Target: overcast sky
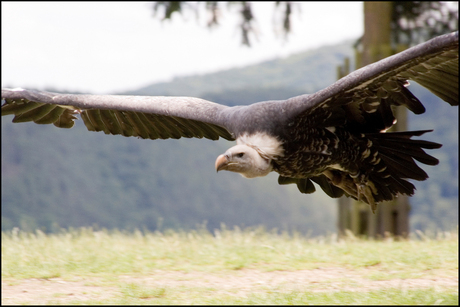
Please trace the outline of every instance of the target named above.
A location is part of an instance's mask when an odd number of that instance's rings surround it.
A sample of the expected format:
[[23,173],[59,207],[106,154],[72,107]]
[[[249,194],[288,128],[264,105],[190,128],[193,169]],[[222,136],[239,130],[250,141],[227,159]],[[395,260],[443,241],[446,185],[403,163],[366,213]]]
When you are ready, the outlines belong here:
[[356,38],[363,34],[363,10],[361,2],[310,2],[297,4],[292,20],[293,31],[286,42],[274,31],[273,20],[281,17],[274,14],[274,2],[254,2],[254,10],[259,34],[251,48],[241,45],[238,14],[228,14],[227,6],[223,6],[221,25],[217,28],[210,30],[205,27],[208,15],[203,11],[198,19],[190,12],[184,16],[176,15],[172,21],[161,22],[159,18],[153,18],[152,2],[116,2],[112,3],[76,2],[2,2],[2,86],[43,88],[52,87],[61,90],[78,91],[101,94],[131,90],[157,82],[169,80],[173,77],[211,72],[233,67],[252,64],[352,38]]

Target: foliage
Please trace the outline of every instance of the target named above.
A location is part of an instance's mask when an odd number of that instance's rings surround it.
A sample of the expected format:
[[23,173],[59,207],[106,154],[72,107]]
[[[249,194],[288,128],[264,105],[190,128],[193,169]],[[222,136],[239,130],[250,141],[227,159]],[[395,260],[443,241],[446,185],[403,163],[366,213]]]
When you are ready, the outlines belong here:
[[393,39],[396,44],[400,44],[413,45],[421,43],[431,38],[444,34],[458,30],[458,7],[451,7],[445,3],[438,1],[393,1],[393,10],[391,26]]
[[[458,8],[439,1],[392,1],[393,7],[391,19],[391,25],[393,41],[397,44],[414,45],[425,41],[436,36],[458,30]],[[210,15],[207,25],[209,27],[217,26],[223,13],[222,7],[224,4],[220,2],[202,2],[195,3],[184,1],[156,1],[153,7],[155,15],[162,10],[162,20],[171,19],[175,12],[181,14],[190,10],[195,12],[198,17],[198,9],[202,4]],[[255,15],[251,2],[244,2],[228,2],[228,7],[240,7],[237,12],[240,16],[241,22],[239,26],[241,31],[242,43],[244,45],[251,46],[251,41],[250,36],[257,34],[254,29]],[[276,10],[282,11],[283,16],[282,21],[282,26],[284,37],[287,37],[291,31],[291,15],[295,6],[292,2],[286,1],[287,2],[275,1]],[[230,11],[226,14],[235,14]]]
[[[175,12],[182,14],[184,10],[193,10],[198,17],[198,11],[200,6],[203,5],[210,15],[207,25],[209,27],[217,26],[219,23],[219,19],[222,14],[222,7],[225,3],[210,1],[193,3],[184,1],[156,1],[153,7],[155,15],[161,10],[163,14],[162,20],[171,19]],[[251,40],[249,36],[256,35],[256,31],[254,29],[255,17],[253,11],[253,3],[244,1],[242,2],[233,2],[231,1],[227,3],[228,8],[239,7],[237,13],[241,17],[239,27],[241,31],[242,45],[251,46]],[[280,10],[284,7],[282,22],[282,27],[285,37],[286,37],[291,30],[291,15],[293,7],[293,3],[288,1],[275,1],[275,7]]]

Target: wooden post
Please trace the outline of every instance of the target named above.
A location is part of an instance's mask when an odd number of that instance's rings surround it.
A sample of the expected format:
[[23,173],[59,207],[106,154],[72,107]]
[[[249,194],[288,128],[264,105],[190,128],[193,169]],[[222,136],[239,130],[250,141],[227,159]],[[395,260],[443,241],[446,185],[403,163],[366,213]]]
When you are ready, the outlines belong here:
[[[368,205],[363,203],[342,197],[339,201],[339,214],[338,221],[339,235],[344,235],[346,229],[351,230],[357,236],[362,235],[374,238],[383,238],[388,234],[404,237],[409,236],[409,214],[410,208],[408,197],[404,196],[399,196],[395,201],[379,203],[376,214],[373,214]],[[402,50],[401,46],[396,47],[399,50],[393,50],[391,46],[391,30],[390,25],[393,6],[391,2],[364,2],[364,17],[365,31],[362,40],[362,52],[356,51],[356,68],[359,68],[387,57]],[[395,109],[395,116],[397,119],[397,124],[392,127],[391,131],[402,131],[407,130],[407,110],[403,107],[399,107]],[[344,68],[338,71],[338,79],[350,72],[348,71],[344,73]],[[346,61],[344,67],[348,66]]]

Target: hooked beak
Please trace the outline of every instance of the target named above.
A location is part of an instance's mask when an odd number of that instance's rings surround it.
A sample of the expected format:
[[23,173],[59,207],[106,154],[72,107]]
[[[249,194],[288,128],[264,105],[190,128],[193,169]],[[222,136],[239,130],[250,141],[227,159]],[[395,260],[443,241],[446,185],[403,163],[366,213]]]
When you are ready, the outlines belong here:
[[215,168],[217,172],[221,170],[225,170],[228,165],[229,161],[227,156],[223,154],[222,154],[218,156],[215,163]]

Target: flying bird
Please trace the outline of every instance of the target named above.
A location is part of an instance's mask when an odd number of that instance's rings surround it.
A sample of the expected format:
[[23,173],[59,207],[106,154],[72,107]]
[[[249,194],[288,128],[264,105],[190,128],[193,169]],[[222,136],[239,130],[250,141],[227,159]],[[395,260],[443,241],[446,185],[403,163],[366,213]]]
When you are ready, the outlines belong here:
[[279,175],[278,184],[296,184],[301,193],[311,193],[315,191],[314,181],[331,197],[349,196],[369,204],[374,212],[377,203],[393,199],[399,194],[413,195],[415,188],[408,180],[424,180],[429,177],[413,160],[429,165],[436,165],[439,161],[423,150],[439,148],[440,144],[411,138],[431,131],[386,132],[395,122],[392,106],[405,106],[417,115],[426,111],[421,102],[408,90],[408,80],[414,80],[451,105],[458,105],[458,31],[438,37],[355,71],[324,89],[310,95],[305,94],[284,100],[259,102],[251,105],[230,107],[193,97],[98,95],[64,94],[21,89],[2,89],[2,116],[14,114],[13,122],[25,122],[32,121],[38,124],[52,124],[61,128],[71,128],[79,114],[89,131],[102,131],[108,134],[139,137],[144,139],[197,138],[236,140],[236,145],[217,157],[215,167],[218,172],[224,170],[238,173],[247,178],[262,177],[275,170]]

